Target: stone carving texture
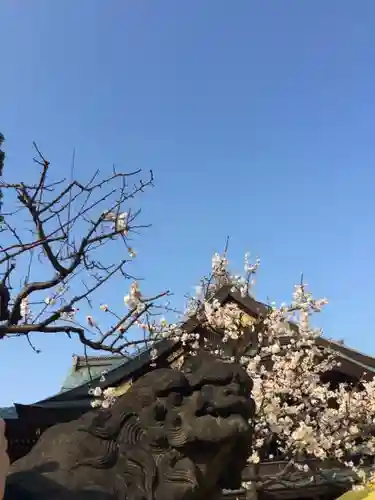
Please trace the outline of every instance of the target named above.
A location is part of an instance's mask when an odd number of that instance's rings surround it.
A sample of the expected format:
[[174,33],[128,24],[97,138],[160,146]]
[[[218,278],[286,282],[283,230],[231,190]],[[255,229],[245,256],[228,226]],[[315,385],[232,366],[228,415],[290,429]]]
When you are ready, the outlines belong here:
[[106,500],[189,500],[214,499],[222,490],[239,487],[243,468],[249,453],[251,439],[248,420],[253,415],[254,403],[250,397],[252,382],[239,365],[225,363],[210,356],[201,355],[189,359],[179,371],[168,369],[157,369],[141,377],[110,409],[91,411],[75,421],[54,426],[46,431],[29,454],[13,464],[7,483],[5,500],[39,499],[60,500]]

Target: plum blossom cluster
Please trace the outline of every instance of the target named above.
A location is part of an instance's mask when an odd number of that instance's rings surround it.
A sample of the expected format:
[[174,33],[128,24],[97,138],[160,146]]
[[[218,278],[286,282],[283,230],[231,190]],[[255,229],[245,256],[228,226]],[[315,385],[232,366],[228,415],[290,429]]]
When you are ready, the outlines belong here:
[[94,408],[101,408],[105,409],[110,408],[114,404],[117,399],[116,393],[114,388],[107,388],[103,390],[99,386],[89,390],[89,395],[94,397],[93,398],[90,405]]
[[254,263],[250,263],[250,254],[245,252],[244,265],[244,275],[234,275],[229,272],[229,263],[226,250],[223,255],[215,253],[212,258],[210,276],[201,278],[199,285],[195,289],[195,295],[189,298],[185,312],[187,316],[200,315],[206,303],[211,301],[219,289],[226,285],[239,292],[244,297],[252,295],[252,291],[255,284],[255,276],[260,265],[260,260],[258,257]]
[[118,214],[112,211],[108,211],[103,214],[103,220],[107,222],[111,222],[113,225],[113,230],[116,232],[122,232],[127,237],[129,230],[129,214],[126,212],[122,212]]
[[[321,460],[332,459],[339,460],[350,466],[354,465],[351,457],[358,455],[374,455],[375,443],[372,435],[375,413],[374,401],[375,391],[375,382],[361,381],[361,387],[343,383],[334,388],[328,382],[324,383],[322,379],[324,374],[335,369],[338,364],[332,352],[316,344],[317,334],[315,329],[308,330],[306,313],[310,314],[311,309],[307,309],[305,300],[301,305],[300,323],[301,333],[292,332],[289,336],[285,336],[285,324],[279,311],[272,312],[265,321],[265,330],[258,335],[259,346],[257,355],[248,361],[244,359],[248,371],[254,381],[254,395],[258,411],[254,427],[256,437],[254,450],[251,460],[255,463],[271,457],[274,452],[290,459],[316,458]],[[285,307],[284,314],[291,310]]]
[[[62,305],[59,315],[61,320],[69,324],[76,324],[84,327],[86,331],[101,338],[109,343],[109,350],[117,348],[116,343],[122,342],[121,354],[125,356],[133,355],[142,347],[151,345],[158,340],[171,334],[175,327],[168,323],[158,312],[163,309],[163,305],[158,305],[156,310],[154,302],[164,296],[168,296],[168,291],[153,297],[145,297],[141,292],[138,281],[134,280],[130,285],[128,292],[123,299],[125,309],[120,312],[113,310],[109,304],[104,303],[100,304],[99,309],[102,313],[106,313],[106,317],[96,312],[85,316],[86,327],[82,324],[82,320],[76,316],[80,309]],[[45,308],[52,307],[59,301],[63,304],[62,294],[66,294],[67,287],[55,295],[45,298]],[[137,328],[143,330],[142,337],[129,338],[127,334],[131,329],[137,334]],[[109,326],[109,322],[115,322]],[[109,342],[113,337],[112,343]]]
[[[363,379],[354,384],[347,382],[334,386],[324,378],[325,374],[339,369],[340,364],[332,350],[318,343],[323,331],[312,326],[312,316],[322,310],[327,303],[327,299],[314,299],[306,284],[301,283],[295,287],[291,303],[279,306],[271,305],[267,314],[252,324],[247,323],[245,314],[237,304],[221,304],[214,300],[203,301],[200,311],[201,317],[209,326],[222,334],[223,346],[230,339],[239,339],[250,329],[256,335],[257,344],[251,355],[239,352],[234,355],[244,366],[254,382],[253,396],[256,403],[256,417],[252,422],[254,434],[253,451],[248,461],[255,465],[263,461],[277,457],[298,463],[307,459],[335,460],[352,469],[362,481],[367,477],[361,468],[366,458],[375,456],[375,381]],[[224,266],[228,264],[227,258],[220,259],[216,256],[213,271],[219,269],[219,281],[225,276],[230,277]],[[248,282],[246,278],[236,278],[233,283],[236,288]],[[225,356],[225,348],[215,348],[215,353]],[[259,264],[258,260],[251,273],[257,271]]]

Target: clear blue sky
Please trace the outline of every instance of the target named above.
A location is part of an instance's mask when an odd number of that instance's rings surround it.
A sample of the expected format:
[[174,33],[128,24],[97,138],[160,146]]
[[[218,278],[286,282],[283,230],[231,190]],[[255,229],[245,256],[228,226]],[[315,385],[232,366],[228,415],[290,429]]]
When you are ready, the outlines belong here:
[[[375,212],[375,5],[374,1],[324,0],[234,0],[148,1],[50,0],[2,0],[0,10],[1,73],[0,78],[0,129],[6,136],[7,170],[21,179],[33,170],[31,141],[36,140],[57,170],[68,172],[72,150],[76,146],[76,171],[81,178],[98,167],[106,169],[114,163],[129,168],[154,168],[157,189],[141,200],[145,218],[154,226],[138,244],[139,268],[153,289],[172,288],[177,304],[209,267],[212,252],[222,248],[227,233],[231,236],[231,256],[235,267],[242,267],[242,253],[247,250],[263,259],[257,297],[286,301],[302,270],[315,295],[327,295],[331,303],[320,321],[327,336],[342,338],[355,347],[374,354]],[[35,338],[43,354],[35,355],[23,340],[3,340],[0,346],[1,405],[32,401],[55,393],[70,366],[72,352],[80,352],[77,344],[61,337]],[[114,302],[127,291],[113,290]]]

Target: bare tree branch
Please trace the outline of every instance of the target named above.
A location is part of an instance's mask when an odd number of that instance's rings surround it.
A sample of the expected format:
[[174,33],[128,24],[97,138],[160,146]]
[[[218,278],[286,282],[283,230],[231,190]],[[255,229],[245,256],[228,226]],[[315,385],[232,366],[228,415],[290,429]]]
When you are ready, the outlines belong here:
[[[8,183],[0,180],[0,189],[9,193],[8,199],[15,200],[14,209],[8,210],[2,233],[2,242],[0,246],[0,338],[25,335],[30,343],[29,334],[36,333],[76,334],[85,347],[127,355],[128,350],[148,342],[151,338],[128,339],[126,333],[136,325],[150,323],[150,318],[159,314],[162,308],[158,301],[169,294],[168,290],[147,299],[140,294],[136,280],[127,270],[135,254],[129,238],[149,225],[139,223],[140,210],[131,208],[135,198],[153,185],[153,173],[142,179],[140,170],[121,174],[114,167],[111,175],[101,178],[98,169],[86,183],[72,179],[73,169],[69,182],[54,179],[50,163],[34,142],[36,154],[34,161],[40,171],[35,183],[24,182]],[[85,303],[91,308],[96,299],[98,290],[117,277],[123,281],[128,280],[132,294],[124,314],[111,313],[116,319],[114,324],[99,326],[90,315],[86,315],[87,327],[78,312]],[[18,277],[21,285],[12,286],[11,282]],[[109,311],[108,306],[102,306],[104,311]],[[106,315],[107,322],[112,315]],[[85,277],[78,281],[78,276]]]

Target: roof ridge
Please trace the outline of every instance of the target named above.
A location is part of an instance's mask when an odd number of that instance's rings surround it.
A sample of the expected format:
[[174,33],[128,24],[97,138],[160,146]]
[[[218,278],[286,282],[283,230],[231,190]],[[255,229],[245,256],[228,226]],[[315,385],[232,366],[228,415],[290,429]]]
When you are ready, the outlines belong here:
[[328,341],[341,347],[345,349],[353,352],[362,356],[373,359],[375,362],[375,356],[370,355],[363,352],[356,348],[351,347],[344,343],[342,343],[339,341],[331,338],[327,338]]

